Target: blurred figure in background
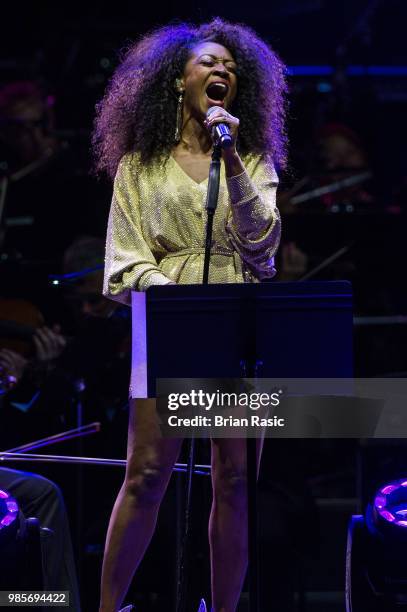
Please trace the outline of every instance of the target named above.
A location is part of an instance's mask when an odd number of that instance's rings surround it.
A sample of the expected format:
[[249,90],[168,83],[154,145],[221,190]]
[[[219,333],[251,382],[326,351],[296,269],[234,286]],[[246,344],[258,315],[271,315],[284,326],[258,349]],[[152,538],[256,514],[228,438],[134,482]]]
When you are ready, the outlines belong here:
[[0,91],[0,135],[1,157],[7,162],[8,170],[14,172],[33,162],[44,160],[44,162],[57,151],[60,145],[55,135],[54,96],[46,94],[43,88],[37,83],[33,81],[17,81],[5,85]]
[[[45,326],[42,314],[31,304],[30,326],[11,319],[13,313],[2,318],[0,310],[0,375],[5,396],[3,403],[9,419],[1,434],[11,440],[29,430],[31,435],[49,435],[76,424],[72,402],[77,396],[77,389],[82,387],[85,414],[87,421],[106,419],[110,423],[114,416],[124,411],[125,421],[127,412],[128,379],[130,366],[130,319],[128,310],[105,298],[101,293],[103,277],[104,241],[95,237],[81,237],[67,248],[63,259],[62,296],[69,308],[71,315],[62,328],[60,324]],[[16,337],[23,333],[28,337],[23,344]],[[20,304],[21,300],[4,300],[5,303]],[[64,315],[61,311],[59,321],[63,321]],[[115,455],[116,448],[114,444],[111,452]],[[54,319],[58,320],[58,314],[54,313]]]
[[91,232],[104,236],[107,220],[109,197],[104,197],[104,186],[91,179],[87,171],[88,161],[88,143],[82,135],[71,130],[62,132],[56,128],[55,114],[56,98],[40,82],[27,80],[8,83],[0,89],[0,200],[2,204],[0,214],[0,248],[4,255],[3,260],[18,259],[40,260],[48,263],[48,268],[56,266],[64,251],[79,235]]
[[[130,371],[130,314],[128,309],[105,298],[102,293],[104,258],[104,240],[91,236],[84,236],[73,242],[64,253],[60,286],[61,296],[73,316],[65,320],[63,312],[53,313],[54,319],[62,321],[60,326],[46,326],[43,315],[33,307],[30,320],[37,325],[25,346],[14,339],[5,339],[7,325],[0,326],[0,373],[3,384],[3,394],[0,398],[1,433],[0,448],[5,449],[78,426],[76,405],[81,402],[83,423],[102,422],[99,435],[55,446],[54,453],[119,458],[125,457],[125,437],[128,419],[128,382]],[[93,477],[82,493],[79,555],[87,548],[102,551],[105,533],[114,495],[119,490],[122,475],[119,471],[97,467]],[[62,480],[61,485],[67,498],[75,534],[78,529],[74,507],[70,505],[72,500],[78,506],[75,475],[77,470],[72,466],[70,473],[74,476],[70,481]],[[95,513],[94,500],[99,498],[102,485],[105,492]],[[60,473],[59,466],[54,466],[51,478],[55,481]]]
[[36,474],[0,467],[0,488],[6,491],[15,498],[25,518],[37,517],[41,528],[46,528],[52,531],[46,538],[41,539],[43,574],[43,589],[51,591],[69,591],[69,605],[66,609],[70,612],[80,612],[80,601],[68,519],[62,494],[58,486],[53,482]]
[[35,407],[40,398],[40,392],[50,375],[66,346],[66,339],[62,334],[60,325],[47,326],[43,316],[37,305],[31,301],[9,297],[0,297],[0,404],[1,410],[0,447],[19,445],[26,434],[35,435],[36,429],[41,430],[41,423],[31,422],[31,409]]
[[[319,130],[316,137],[316,147],[317,165],[316,172],[321,174],[320,185],[329,185],[342,180],[360,175],[361,180],[353,185],[336,190],[321,196],[322,204],[333,212],[337,212],[343,208],[346,213],[372,205],[374,201],[371,184],[366,185],[366,181],[371,178],[372,174],[369,165],[367,152],[358,134],[345,124],[335,123],[328,123]],[[363,173],[367,176],[362,179]]]
[[294,241],[283,242],[281,246],[278,260],[279,264],[277,276],[277,280],[282,281],[293,281],[300,280],[307,270],[309,257]]
[[74,275],[71,283],[66,285],[68,298],[75,310],[76,315],[83,317],[92,316],[109,318],[119,306],[102,295],[104,268],[104,240],[90,236],[77,238],[66,250],[63,259],[63,270],[65,275]]
[[367,154],[358,135],[351,129],[344,124],[334,123],[328,123],[319,132],[317,136],[318,156],[323,168],[330,171],[337,170],[346,170],[365,169],[368,167]]

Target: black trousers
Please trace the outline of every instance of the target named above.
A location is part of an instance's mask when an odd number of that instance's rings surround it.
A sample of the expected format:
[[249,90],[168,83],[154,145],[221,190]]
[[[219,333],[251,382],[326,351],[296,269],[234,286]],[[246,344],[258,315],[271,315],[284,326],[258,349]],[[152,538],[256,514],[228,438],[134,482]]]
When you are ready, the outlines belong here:
[[43,557],[44,571],[44,589],[52,591],[70,591],[70,606],[63,609],[72,612],[80,612],[80,599],[68,520],[62,493],[54,483],[36,474],[3,468],[0,468],[0,488],[4,489],[16,499],[25,518],[34,517],[38,519],[41,527],[49,528],[54,533],[45,544]]

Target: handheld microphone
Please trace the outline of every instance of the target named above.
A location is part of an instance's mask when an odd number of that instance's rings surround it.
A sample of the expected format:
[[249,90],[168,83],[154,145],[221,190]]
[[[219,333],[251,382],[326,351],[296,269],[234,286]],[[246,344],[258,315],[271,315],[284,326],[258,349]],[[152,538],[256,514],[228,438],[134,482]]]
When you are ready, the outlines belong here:
[[[232,138],[228,124],[223,123],[219,123],[214,125],[211,134],[215,144],[220,146],[222,148],[229,148],[232,144]],[[206,116],[208,120],[212,113],[222,108],[218,106],[213,106],[208,109]]]

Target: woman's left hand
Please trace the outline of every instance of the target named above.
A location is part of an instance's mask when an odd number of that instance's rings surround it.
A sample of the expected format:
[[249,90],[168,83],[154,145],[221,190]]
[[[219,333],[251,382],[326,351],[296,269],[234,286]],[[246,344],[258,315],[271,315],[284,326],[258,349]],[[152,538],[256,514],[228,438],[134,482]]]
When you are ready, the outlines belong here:
[[204,124],[210,133],[212,135],[212,130],[215,125],[221,123],[228,125],[231,134],[232,140],[232,145],[228,148],[228,152],[232,153],[236,151],[236,145],[239,127],[239,119],[235,117],[222,108],[218,107],[205,121]]

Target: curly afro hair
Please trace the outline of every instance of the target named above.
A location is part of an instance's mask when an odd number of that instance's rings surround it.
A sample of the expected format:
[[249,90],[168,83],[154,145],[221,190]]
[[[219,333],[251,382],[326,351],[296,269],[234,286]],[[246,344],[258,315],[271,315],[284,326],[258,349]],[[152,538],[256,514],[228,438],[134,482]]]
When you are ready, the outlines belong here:
[[287,87],[285,77],[285,66],[272,49],[247,26],[227,22],[216,17],[209,23],[198,26],[183,24],[165,26],[153,31],[128,48],[114,74],[104,97],[97,106],[93,143],[96,171],[114,177],[120,160],[128,152],[139,152],[142,162],[148,164],[154,160],[167,158],[174,146],[174,132],[176,119],[177,97],[174,83],[183,73],[184,67],[194,46],[203,41],[215,42],[229,49],[237,64],[238,92],[230,111],[240,119],[238,149],[243,156],[252,153],[270,155],[275,166],[280,169],[286,167],[286,148],[287,142],[285,130],[286,100]]

